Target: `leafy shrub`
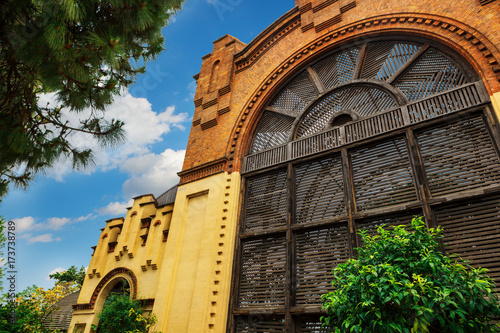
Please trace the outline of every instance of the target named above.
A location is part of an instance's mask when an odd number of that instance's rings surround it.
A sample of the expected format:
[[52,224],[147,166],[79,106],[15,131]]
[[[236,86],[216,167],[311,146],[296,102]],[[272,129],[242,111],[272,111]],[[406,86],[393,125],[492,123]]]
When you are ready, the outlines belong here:
[[103,310],[99,315],[99,324],[98,328],[100,333],[138,333],[147,332],[156,322],[156,317],[152,315],[148,317],[144,317],[141,305],[138,301],[130,299],[128,294],[122,293],[110,293],[105,302]]
[[335,269],[332,284],[335,290],[323,296],[323,306],[327,313],[321,320],[335,332],[496,332],[498,327],[490,322],[500,316],[498,295],[493,291],[494,285],[492,281],[486,274],[487,269],[475,269],[461,264],[442,253],[438,241],[441,237],[441,228],[427,229],[421,218],[414,218],[408,231],[404,226],[396,226],[392,230],[378,229],[378,235],[370,236],[365,232],[361,232],[365,248],[359,248],[359,258],[346,261]]

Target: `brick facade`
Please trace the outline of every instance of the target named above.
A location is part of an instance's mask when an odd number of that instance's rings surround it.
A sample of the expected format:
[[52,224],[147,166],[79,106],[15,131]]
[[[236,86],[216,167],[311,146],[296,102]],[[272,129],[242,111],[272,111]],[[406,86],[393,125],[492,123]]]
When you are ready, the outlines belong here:
[[[213,52],[203,58],[201,72],[195,76],[198,85],[195,97],[196,109],[180,182],[190,181],[214,173],[199,171],[205,168],[231,172],[240,170],[242,157],[247,153],[251,137],[260,116],[262,108],[276,92],[278,88],[306,63],[347,43],[378,36],[417,36],[446,46],[459,54],[474,67],[481,77],[490,95],[500,91],[500,18],[500,1],[482,1],[476,0],[458,1],[450,0],[436,1],[424,0],[411,3],[393,0],[370,1],[366,0],[296,0],[296,6],[280,18],[247,45],[228,35],[214,42]],[[225,161],[221,170],[213,167],[213,161]],[[217,74],[217,83],[209,84]],[[194,171],[200,176],[192,175]]]

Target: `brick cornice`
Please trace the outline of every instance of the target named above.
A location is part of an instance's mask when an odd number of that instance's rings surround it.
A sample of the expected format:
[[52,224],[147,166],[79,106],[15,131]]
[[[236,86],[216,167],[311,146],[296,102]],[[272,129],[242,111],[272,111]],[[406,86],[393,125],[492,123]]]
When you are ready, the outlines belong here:
[[178,172],[178,176],[180,177],[180,184],[184,184],[216,174],[225,171],[228,159],[225,157],[218,159],[195,167]]
[[297,7],[296,7],[276,21],[259,35],[239,53],[235,55],[236,73],[238,73],[247,69],[252,66],[255,62],[282,39],[287,35],[300,26],[300,14]]
[[227,171],[239,171],[241,167],[241,161],[246,149],[246,141],[250,139],[251,132],[259,117],[259,112],[272,94],[276,91],[287,78],[294,74],[296,70],[320,55],[330,51],[332,46],[336,46],[346,42],[383,35],[412,35],[432,39],[451,48],[467,59],[481,76],[490,94],[500,91],[500,69],[499,64],[500,54],[497,48],[479,31],[465,24],[453,19],[435,15],[408,13],[399,14],[385,15],[372,17],[342,26],[321,36],[291,55],[266,78],[245,105],[233,129],[227,151],[228,160]]

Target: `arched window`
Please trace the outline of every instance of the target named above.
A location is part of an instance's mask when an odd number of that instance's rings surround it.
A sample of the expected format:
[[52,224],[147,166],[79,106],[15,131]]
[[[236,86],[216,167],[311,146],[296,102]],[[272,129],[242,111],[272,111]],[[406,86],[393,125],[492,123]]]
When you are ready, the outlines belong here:
[[495,138],[488,107],[489,100],[480,79],[465,62],[444,47],[421,40],[406,41],[385,39],[344,47],[307,66],[284,85],[263,110],[247,155],[243,162],[244,203],[242,208],[232,318],[236,332],[267,330],[283,331],[290,326],[297,332],[320,332],[321,295],[330,291],[331,269],[356,254],[354,248],[361,246],[357,231],[366,229],[372,234],[379,225],[409,224],[414,215],[424,216],[429,226],[443,225],[447,250],[490,270],[492,278],[500,277],[500,258],[488,254],[500,251],[500,175],[499,142]]
[[210,78],[209,88],[209,92],[211,92],[215,90],[217,86],[217,82],[219,73],[219,69],[220,61],[218,60],[216,61],[215,61],[212,67]]

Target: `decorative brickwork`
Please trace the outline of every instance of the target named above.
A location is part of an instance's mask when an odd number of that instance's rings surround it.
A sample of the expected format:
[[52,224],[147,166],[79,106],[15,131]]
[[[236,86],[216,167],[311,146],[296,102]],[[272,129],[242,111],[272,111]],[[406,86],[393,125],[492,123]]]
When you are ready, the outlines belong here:
[[258,116],[257,111],[263,106],[263,96],[269,96],[274,90],[277,82],[283,82],[282,77],[294,72],[294,70],[310,59],[315,57],[325,50],[329,49],[334,45],[363,36],[365,38],[372,33],[381,34],[418,34],[436,39],[446,39],[447,44],[451,45],[473,64],[480,68],[475,68],[490,84],[486,89],[495,90],[500,90],[500,69],[498,61],[500,54],[497,49],[482,33],[455,20],[429,15],[417,15],[404,14],[375,17],[341,27],[326,34],[301,49],[290,56],[261,84],[260,88],[249,101],[244,111],[240,116],[238,124],[234,127],[229,153],[228,171],[240,170],[242,154],[247,148],[238,145],[242,130],[248,120],[248,116],[252,116],[251,121],[252,125]]
[[197,167],[179,172],[178,174],[180,178],[180,183],[183,184],[199,179],[213,175],[224,171],[226,162],[227,164],[227,159],[223,158]]
[[137,295],[137,279],[134,273],[130,270],[126,268],[121,267],[114,269],[104,276],[95,289],[92,295],[90,302],[86,304],[77,304],[73,305],[73,310],[78,310],[93,309],[98,297],[100,292],[105,285],[115,276],[119,274],[125,274],[129,276],[132,281],[131,290],[132,288],[131,295],[132,299],[136,299]]

